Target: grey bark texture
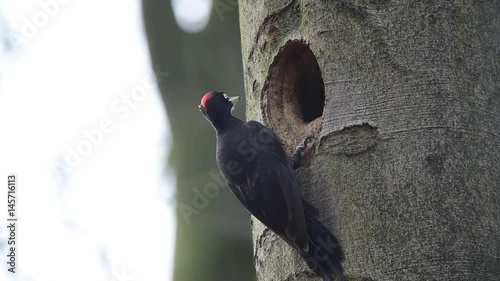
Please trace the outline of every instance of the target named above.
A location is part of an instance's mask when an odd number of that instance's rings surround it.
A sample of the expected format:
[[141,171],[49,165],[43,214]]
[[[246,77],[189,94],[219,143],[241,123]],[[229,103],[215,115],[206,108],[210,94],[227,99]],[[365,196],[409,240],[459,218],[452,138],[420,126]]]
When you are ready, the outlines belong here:
[[[322,212],[321,220],[339,237],[346,253],[345,272],[349,280],[500,280],[500,1],[392,1],[240,0],[239,6],[248,119],[258,120],[274,128],[290,152],[296,142],[309,135],[317,136],[314,148],[297,174],[301,194]],[[317,280],[293,250],[258,222],[253,221],[254,259],[259,280]],[[312,99],[324,101],[323,112],[309,108],[317,105]]]

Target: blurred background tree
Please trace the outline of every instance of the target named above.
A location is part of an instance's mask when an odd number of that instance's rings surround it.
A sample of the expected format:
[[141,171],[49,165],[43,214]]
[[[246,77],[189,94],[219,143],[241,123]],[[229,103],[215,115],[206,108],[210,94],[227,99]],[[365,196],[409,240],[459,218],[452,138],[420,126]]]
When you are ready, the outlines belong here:
[[[215,138],[214,131],[199,112],[197,107],[203,94],[211,90],[223,90],[232,95],[244,95],[237,1],[214,2],[209,23],[204,30],[198,33],[187,33],[180,29],[175,20],[170,1],[160,0],[143,0],[143,11],[146,31],[153,65],[157,71],[168,72],[169,76],[160,85],[161,94],[168,113],[173,137],[173,147],[169,162],[176,174],[177,186],[177,237],[174,280],[190,281],[255,280],[255,274],[252,262],[252,252],[249,215],[239,204],[230,191],[220,184],[211,174],[219,174],[215,161]],[[204,188],[214,184],[219,188],[214,198],[206,198]],[[236,114],[243,118],[244,105],[237,107]],[[181,210],[184,205],[186,213]]]

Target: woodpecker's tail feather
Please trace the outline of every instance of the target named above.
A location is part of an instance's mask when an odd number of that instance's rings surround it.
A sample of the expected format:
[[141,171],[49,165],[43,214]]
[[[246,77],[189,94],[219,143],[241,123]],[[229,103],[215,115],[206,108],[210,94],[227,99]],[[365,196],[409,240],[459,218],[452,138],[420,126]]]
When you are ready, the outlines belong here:
[[318,213],[316,209],[306,202],[304,202],[304,209],[306,217],[306,221],[309,237],[309,252],[302,254],[309,267],[315,271],[318,276],[322,277],[324,281],[333,281],[332,276],[333,274],[337,281],[344,281],[342,263],[345,257],[342,249],[338,240],[316,217]]

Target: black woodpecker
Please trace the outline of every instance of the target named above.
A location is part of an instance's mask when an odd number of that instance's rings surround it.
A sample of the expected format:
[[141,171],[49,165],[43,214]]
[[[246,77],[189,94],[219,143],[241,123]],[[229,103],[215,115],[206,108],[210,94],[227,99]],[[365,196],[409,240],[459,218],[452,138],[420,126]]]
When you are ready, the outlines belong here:
[[342,265],[344,258],[344,253],[336,237],[317,219],[318,211],[311,205],[302,199],[297,190],[297,185],[293,169],[299,168],[301,155],[307,144],[307,139],[300,143],[292,157],[285,151],[277,135],[269,128],[255,121],[245,122],[232,115],[232,110],[239,97],[229,97],[222,92],[213,91],[204,95],[199,106],[200,110],[216,131],[217,143],[216,162],[228,185],[241,203],[250,213],[284,240],[302,256],[312,270],[325,281],[333,281],[333,275],[339,281],[344,281]]

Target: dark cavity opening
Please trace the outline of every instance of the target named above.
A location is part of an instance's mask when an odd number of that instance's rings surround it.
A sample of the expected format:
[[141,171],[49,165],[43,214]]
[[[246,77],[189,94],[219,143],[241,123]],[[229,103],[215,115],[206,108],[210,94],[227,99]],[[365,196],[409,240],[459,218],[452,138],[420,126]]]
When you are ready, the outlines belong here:
[[315,56],[309,47],[304,41],[296,40],[289,41],[283,46],[275,57],[270,67],[264,88],[264,93],[263,97],[264,101],[267,120],[275,130],[280,131],[290,139],[299,139],[303,136],[312,135],[320,130],[325,101],[325,88],[320,68]]
[[323,81],[319,67],[314,57],[311,52],[310,54],[304,54],[304,58],[307,68],[300,70],[299,68],[298,78],[293,88],[292,96],[296,96],[298,101],[295,105],[300,113],[303,121],[310,122],[317,118],[322,117],[325,99],[325,93]]

